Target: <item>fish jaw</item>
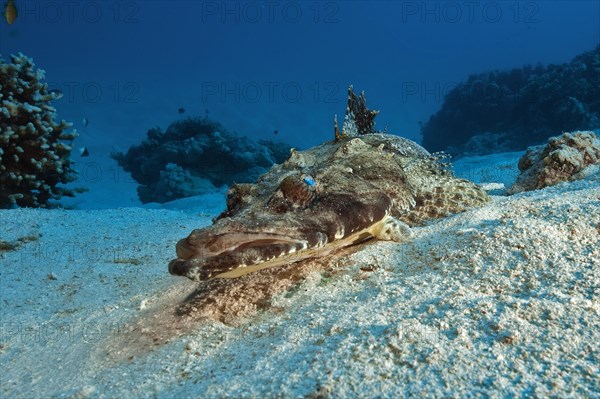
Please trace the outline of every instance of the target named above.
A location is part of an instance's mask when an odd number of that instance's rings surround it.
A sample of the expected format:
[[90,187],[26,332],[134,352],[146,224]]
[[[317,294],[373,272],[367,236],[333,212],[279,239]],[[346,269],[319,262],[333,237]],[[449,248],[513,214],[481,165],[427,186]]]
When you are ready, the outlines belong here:
[[[180,240],[177,245],[178,259],[173,260],[169,265],[170,274],[185,276],[195,281],[201,281],[213,278],[236,278],[255,271],[297,262],[309,258],[316,258],[324,256],[335,250],[357,244],[373,238],[392,241],[401,242],[411,238],[411,232],[406,224],[386,214],[382,219],[377,221],[363,229],[339,239],[328,242],[326,235],[321,233],[319,241],[310,245],[308,240],[293,239],[284,236],[266,238],[264,234],[245,235],[245,242],[239,242],[238,248],[210,257],[195,256],[194,250],[189,246],[188,239]],[[226,237],[223,241],[228,243],[240,237],[236,233],[230,237]],[[217,267],[221,263],[221,267]]]
[[[169,272],[174,275],[184,276],[196,281],[201,281],[213,278],[228,278],[237,277],[261,269],[299,261],[309,256],[318,256],[318,249],[327,241],[325,236],[315,239],[311,236],[310,252],[308,239],[298,238],[261,232],[249,233],[232,233],[213,235],[207,232],[211,228],[203,230],[195,231],[187,238],[179,241],[176,246],[177,258],[169,263]],[[198,238],[203,235],[205,240]]]
[[278,216],[271,214],[258,218],[248,218],[246,214],[239,217],[221,219],[211,226],[195,230],[186,238],[179,241],[176,247],[177,259],[172,260],[169,265],[170,274],[185,276],[197,282],[214,278],[229,278],[236,277],[265,268],[297,262],[307,258],[324,256],[334,250],[380,236],[382,222],[388,220],[392,205],[391,199],[383,193],[374,192],[361,198],[348,195],[334,195],[322,198],[319,204],[305,213],[293,212]]
[[269,242],[259,235],[256,242],[246,241],[247,248],[240,244],[240,249],[234,249],[211,257],[197,256],[189,247],[185,239],[180,241],[177,245],[178,258],[169,263],[169,272],[174,275],[184,276],[194,281],[202,281],[214,278],[236,278],[255,271],[297,262],[309,258],[316,258],[324,256],[337,249],[365,241],[375,236],[369,228],[342,239],[329,242],[325,234],[321,233],[315,234],[321,238],[310,245],[308,240],[290,240]]

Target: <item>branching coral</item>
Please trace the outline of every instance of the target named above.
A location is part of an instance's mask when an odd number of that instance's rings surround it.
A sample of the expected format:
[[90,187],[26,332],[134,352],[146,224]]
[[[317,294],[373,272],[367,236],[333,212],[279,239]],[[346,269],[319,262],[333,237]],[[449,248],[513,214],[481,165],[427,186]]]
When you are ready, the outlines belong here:
[[141,201],[145,203],[150,202],[157,202],[162,203],[171,201],[179,198],[206,193],[207,192],[215,191],[215,187],[209,180],[192,175],[189,170],[185,170],[180,166],[169,162],[160,173],[160,178],[156,183],[148,186],[142,186],[137,190]]
[[[495,135],[502,138],[502,150],[522,150],[528,146],[542,143],[556,132],[593,129],[600,127],[600,44],[595,49],[577,56],[569,63],[535,67],[527,66],[509,71],[494,71],[470,76],[467,81],[459,84],[448,93],[440,110],[422,126],[423,145],[430,150],[436,151],[443,150],[456,155],[464,155],[474,150],[473,144],[482,144],[485,140],[470,139],[483,134]],[[490,147],[478,149],[480,154],[499,150],[493,142]]]
[[510,194],[538,189],[565,181],[576,180],[586,176],[587,171],[600,164],[600,140],[592,131],[584,132],[565,133],[560,136],[550,138],[547,145],[528,148],[526,153],[519,161],[519,169],[521,173],[514,184],[509,190]]
[[223,185],[252,181],[265,172],[275,163],[283,162],[290,154],[290,147],[284,144],[267,141],[254,142],[247,138],[227,132],[223,126],[207,118],[190,118],[171,124],[164,133],[158,128],[150,129],[147,133],[147,139],[139,145],[132,146],[126,154],[120,153],[113,154],[113,158],[139,183],[138,194],[142,202],[164,202],[184,197],[210,192]]
[[70,161],[71,143],[77,135],[75,131],[67,131],[72,125],[64,121],[55,122],[56,110],[50,103],[57,97],[55,93],[48,91],[47,85],[43,83],[44,71],[36,68],[31,59],[20,53],[12,56],[9,64],[0,57],[0,208],[25,207],[48,207],[53,205],[50,200],[59,199],[63,196],[73,196],[76,191],[57,186],[75,180],[76,174]]

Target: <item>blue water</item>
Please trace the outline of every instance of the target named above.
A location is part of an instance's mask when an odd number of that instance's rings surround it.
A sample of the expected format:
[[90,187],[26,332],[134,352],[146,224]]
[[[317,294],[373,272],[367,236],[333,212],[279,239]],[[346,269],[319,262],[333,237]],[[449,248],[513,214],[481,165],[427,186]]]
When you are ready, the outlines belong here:
[[16,1],[19,16],[10,27],[3,18],[0,22],[0,54],[7,60],[10,53],[23,52],[45,71],[49,87],[63,91],[65,97],[55,102],[60,118],[72,122],[80,134],[75,146],[88,146],[93,157],[107,157],[111,151],[125,151],[145,138],[147,130],[159,125],[163,130],[171,123],[182,118],[207,115],[223,124],[227,129],[252,138],[282,140],[302,150],[332,138],[334,113],[343,119],[348,84],[366,92],[369,107],[381,110],[376,128],[420,141],[420,125],[440,108],[445,94],[471,74],[532,64],[565,63],[584,51],[591,51],[600,41],[600,3],[595,1],[485,1],[470,2],[398,1],[266,1]]
[[[465,396],[555,395],[571,392],[591,396],[600,381],[592,376],[597,335],[589,308],[598,303],[593,275],[598,266],[593,232],[599,228],[596,181],[495,202],[499,206],[418,234],[414,242],[383,247],[350,259],[346,272],[336,259],[335,271],[304,268],[298,278],[313,269],[305,284],[281,291],[295,280],[286,271],[261,293],[269,277],[249,284],[206,285],[187,298],[215,291],[217,299],[194,315],[178,302],[194,288],[168,275],[168,261],[176,256],[176,242],[224,211],[226,184],[202,195],[161,204],[142,204],[136,193],[138,185],[109,155],[144,141],[148,130],[191,117],[210,117],[238,135],[284,142],[303,150],[333,138],[333,117],[343,120],[348,85],[366,93],[369,107],[380,110],[376,127],[420,142],[420,126],[441,108],[446,93],[473,74],[540,64],[563,64],[600,44],[600,2],[591,0],[551,1],[338,1],[14,0],[19,15],[11,26],[0,17],[0,54],[5,61],[20,51],[45,70],[49,89],[61,90],[63,97],[53,102],[59,118],[71,122],[80,135],[73,144],[73,167],[80,175],[70,186],[90,191],[60,200],[61,205],[86,211],[0,210],[0,398],[84,397],[269,397],[338,396]],[[493,148],[499,156],[461,159],[454,164],[457,176],[488,185],[491,194],[502,195],[516,178],[519,153]],[[174,210],[157,212],[144,209],[87,211],[128,206]],[[311,191],[320,184],[317,176],[303,175]],[[214,313],[215,322],[200,324],[193,320]],[[261,317],[235,320],[258,308]],[[600,91],[589,102],[600,105]],[[217,317],[234,323],[218,326]],[[0,157],[1,167],[14,161]],[[252,234],[232,232],[244,240]],[[238,249],[228,245],[225,256]],[[79,155],[85,146],[90,157]]]

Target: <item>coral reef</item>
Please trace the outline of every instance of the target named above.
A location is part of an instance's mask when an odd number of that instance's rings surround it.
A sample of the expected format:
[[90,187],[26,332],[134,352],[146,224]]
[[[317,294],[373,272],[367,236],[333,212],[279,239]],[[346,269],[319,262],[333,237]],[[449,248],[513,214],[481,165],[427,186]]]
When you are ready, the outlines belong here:
[[464,156],[475,156],[486,155],[495,153],[510,152],[514,151],[514,145],[509,144],[511,143],[510,136],[506,133],[495,133],[485,132],[472,137],[465,143],[457,147],[450,146],[445,151],[447,154]]
[[[440,110],[421,127],[423,145],[431,151],[444,150],[454,155],[483,154],[498,150],[490,138],[500,139],[503,152],[521,150],[531,145],[540,144],[557,132],[594,129],[600,126],[600,44],[595,49],[577,56],[568,64],[528,67],[507,71],[494,71],[470,76],[466,82],[461,83],[448,93]],[[472,138],[488,133],[488,138],[480,140]]]
[[279,142],[275,142],[268,140],[258,140],[257,143],[262,146],[266,147],[270,152],[276,164],[278,164],[283,162],[289,158],[290,154],[291,147],[285,143]]
[[519,161],[519,168],[521,172],[513,186],[507,191],[511,194],[538,189],[566,181],[576,180],[598,171],[600,163],[600,140],[592,131],[565,133],[560,136],[550,138],[547,145],[538,146],[529,148],[526,153]]
[[149,129],[146,139],[141,144],[133,146],[125,153],[116,153],[111,156],[139,183],[138,194],[142,202],[165,202],[180,198],[211,192],[224,185],[253,181],[268,170],[274,163],[283,162],[289,155],[290,149],[289,145],[263,140],[258,142],[227,132],[222,125],[207,118],[189,118],[171,124],[164,133],[160,128]]
[[189,196],[215,191],[216,187],[207,179],[195,176],[180,166],[169,162],[160,173],[159,179],[153,186],[140,186],[138,190],[139,196],[144,202],[157,202],[162,203]]
[[72,182],[77,177],[70,160],[71,142],[77,135],[75,131],[67,131],[72,125],[64,121],[55,122],[56,110],[50,103],[59,96],[48,90],[47,85],[43,83],[45,72],[36,68],[32,60],[21,53],[11,56],[10,64],[0,59],[0,208],[27,207],[46,207],[57,206],[50,200],[57,200],[64,196],[72,196],[81,190],[70,190],[57,185]]

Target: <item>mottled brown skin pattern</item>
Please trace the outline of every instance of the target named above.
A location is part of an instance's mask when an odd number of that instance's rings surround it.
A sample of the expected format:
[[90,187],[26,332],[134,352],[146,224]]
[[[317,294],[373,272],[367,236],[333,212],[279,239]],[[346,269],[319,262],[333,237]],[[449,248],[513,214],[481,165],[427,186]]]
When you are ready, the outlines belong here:
[[509,194],[539,189],[567,181],[576,180],[582,178],[580,174],[587,167],[600,164],[600,140],[593,131],[577,131],[550,138],[546,145],[530,147],[520,160],[518,165],[520,172],[514,185],[508,189]]
[[242,265],[256,265],[270,259],[275,259],[293,249],[297,254],[303,249],[320,248],[314,256],[328,252],[342,240],[368,227],[390,215],[412,226],[421,224],[430,219],[441,217],[486,203],[490,199],[483,190],[469,181],[455,178],[449,168],[416,143],[397,136],[377,133],[326,143],[305,151],[293,151],[289,159],[281,165],[276,165],[254,184],[234,185],[228,192],[227,209],[208,227],[194,231],[177,245],[177,258],[170,262],[169,270],[172,274],[183,275],[196,280],[206,280],[235,269]]

